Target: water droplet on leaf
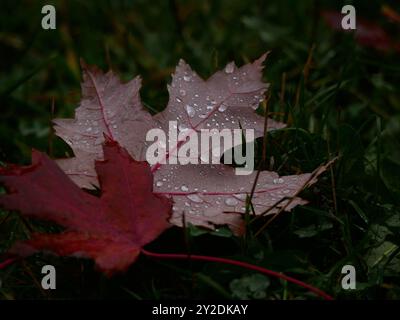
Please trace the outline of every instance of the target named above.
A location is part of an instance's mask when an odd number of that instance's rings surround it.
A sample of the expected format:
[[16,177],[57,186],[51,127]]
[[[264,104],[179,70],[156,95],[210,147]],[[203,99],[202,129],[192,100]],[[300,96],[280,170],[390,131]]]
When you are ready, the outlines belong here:
[[225,104],[221,104],[218,109],[218,111],[223,112],[229,107]]
[[196,194],[191,194],[187,196],[190,200],[194,202],[199,203],[203,202],[203,200]]
[[234,70],[234,64],[232,61],[231,63],[227,64],[225,68],[225,72],[228,73],[232,73]]
[[156,184],[157,187],[159,187],[163,185],[163,182],[161,181],[157,181]]
[[195,113],[195,109],[191,106],[190,105],[186,105],[185,108],[189,117],[194,117]]

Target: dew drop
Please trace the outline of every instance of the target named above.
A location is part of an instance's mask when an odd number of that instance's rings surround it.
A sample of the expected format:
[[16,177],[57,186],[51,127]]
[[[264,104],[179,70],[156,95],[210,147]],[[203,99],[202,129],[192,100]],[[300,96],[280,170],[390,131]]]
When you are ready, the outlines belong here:
[[182,185],[181,188],[182,191],[187,192],[189,190],[187,186],[186,185]]
[[245,200],[247,196],[246,194],[242,193],[240,194],[235,194],[234,196],[239,199],[241,200]]
[[191,76],[187,75],[184,75],[183,77],[184,81],[188,82],[189,81],[191,80]]
[[186,95],[186,91],[182,89],[179,91],[179,92],[181,96],[185,96]]
[[221,104],[218,109],[218,111],[223,112],[229,107],[225,104]]
[[229,206],[236,206],[238,204],[238,200],[237,200],[234,198],[228,198],[225,200],[225,204]]
[[185,108],[189,117],[194,117],[195,115],[195,110],[192,106],[188,105],[186,105]]
[[204,201],[196,194],[191,194],[187,196],[191,201],[198,203],[202,203]]

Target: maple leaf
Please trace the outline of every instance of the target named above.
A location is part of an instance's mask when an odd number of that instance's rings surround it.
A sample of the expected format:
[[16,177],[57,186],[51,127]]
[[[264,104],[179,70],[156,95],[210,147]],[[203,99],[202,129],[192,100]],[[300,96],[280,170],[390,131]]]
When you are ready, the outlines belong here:
[[144,160],[144,152],[146,145],[145,137],[148,130],[156,126],[151,116],[141,104],[139,92],[141,80],[138,76],[124,85],[111,70],[105,74],[95,66],[87,66],[82,60],[81,63],[83,72],[82,97],[80,105],[75,112],[75,119],[53,119],[56,134],[64,140],[73,150],[75,157],[66,159],[61,159],[56,162],[79,186],[92,189],[94,185],[98,185],[97,176],[94,170],[94,161],[103,158],[102,151],[102,144],[104,140],[104,134],[116,141],[127,150],[136,160]]
[[357,18],[357,28],[354,30],[346,30],[342,28],[341,23],[343,16],[340,12],[332,11],[327,10],[320,13],[328,25],[333,29],[338,31],[347,32],[354,32],[355,38],[356,40],[361,46],[370,47],[383,52],[388,52],[393,49],[399,52],[400,48],[400,45],[394,41],[386,31],[382,27],[375,23],[361,18]]
[[[67,143],[73,150],[75,157],[56,161],[60,166],[79,186],[90,189],[98,185],[97,176],[94,170],[94,161],[102,158],[101,144],[104,140],[103,133],[119,142],[135,159],[145,160],[145,151],[148,144],[145,139],[146,134],[150,129],[160,127],[167,131],[169,120],[177,121],[179,130],[185,130],[190,127],[199,130],[204,127],[231,128],[239,128],[239,122],[243,129],[251,128],[255,130],[255,137],[263,136],[264,117],[259,115],[255,111],[263,97],[268,85],[261,81],[262,73],[262,64],[266,57],[265,53],[261,58],[238,69],[232,62],[227,65],[224,70],[216,73],[208,81],[203,80],[181,59],[174,75],[172,85],[168,86],[170,93],[169,103],[165,110],[154,117],[142,106],[139,94],[141,78],[137,77],[124,85],[111,70],[105,74],[97,68],[81,62],[83,72],[82,95],[81,103],[76,110],[74,119],[53,119],[55,133]],[[283,128],[286,125],[268,118],[268,130]],[[188,105],[191,100],[192,106]]]
[[82,190],[50,159],[44,154],[34,150],[32,154],[32,165],[27,167],[11,166],[0,169],[0,182],[6,186],[8,194],[0,196],[0,206],[12,210],[19,210],[23,215],[53,221],[67,229],[61,234],[34,234],[30,240],[16,244],[10,252],[25,256],[40,250],[49,251],[62,256],[70,255],[94,259],[100,270],[109,276],[117,271],[124,271],[134,262],[143,246],[158,237],[169,225],[168,220],[171,212],[172,200],[153,193],[153,180],[149,165],[145,162],[135,161],[117,142],[107,139],[103,145],[104,161],[96,161],[95,168],[99,178],[101,189],[101,197],[96,197]]
[[[264,99],[264,94],[270,85],[262,81],[262,75],[263,63],[268,54],[264,54],[257,60],[239,68],[232,62],[228,63],[223,71],[218,71],[205,81],[192,70],[184,61],[180,60],[175,72],[172,76],[172,84],[168,85],[169,101],[165,110],[153,117],[160,123],[160,127],[168,132],[168,125],[170,121],[177,121],[179,131],[190,130],[198,131],[202,129],[217,128],[218,130],[239,128],[255,130],[255,137],[260,137],[264,135],[264,117],[259,115],[255,111]],[[268,130],[282,129],[286,125],[268,118]]]
[[[265,54],[257,60],[239,68],[232,62],[206,80],[197,75],[182,59],[179,63],[168,87],[170,97],[166,109],[153,117],[143,108],[138,98],[139,82],[134,80],[124,86],[113,73],[104,74],[96,69],[84,66],[83,98],[75,119],[55,120],[57,134],[71,146],[75,154],[75,158],[62,160],[59,164],[63,169],[79,186],[88,188],[98,184],[93,165],[94,160],[103,158],[101,148],[95,146],[101,141],[103,132],[114,137],[124,146],[133,157],[143,160],[143,151],[147,146],[144,136],[148,128],[160,128],[167,132],[170,121],[176,121],[176,128],[189,136],[198,132],[202,129],[254,129],[256,138],[264,135],[264,117],[255,112],[268,87],[262,80],[263,63],[267,55]],[[184,220],[189,223],[210,228],[226,224],[236,233],[240,233],[244,224],[241,217],[245,210],[246,195],[250,192],[255,179],[256,173],[245,176],[236,176],[233,168],[222,164],[180,165],[156,163],[152,169],[154,176],[154,189],[156,193],[172,197],[174,202],[171,223],[182,227]],[[313,173],[281,177],[273,172],[264,171],[260,173],[252,200],[255,214],[272,214],[284,209],[288,211],[295,206],[306,202],[296,196],[302,189],[316,181],[316,177],[325,169],[323,165]],[[281,129],[286,125],[268,118],[267,130]],[[180,140],[167,157],[177,157],[178,150],[186,143]],[[221,156],[226,149],[222,149],[217,156]]]

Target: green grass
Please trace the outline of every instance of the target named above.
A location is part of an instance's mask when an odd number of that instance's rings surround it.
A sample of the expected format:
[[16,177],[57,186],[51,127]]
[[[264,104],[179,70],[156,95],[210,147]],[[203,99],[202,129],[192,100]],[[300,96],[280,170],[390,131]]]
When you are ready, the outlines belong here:
[[[271,86],[269,110],[275,119],[288,121],[289,128],[268,134],[267,163],[282,175],[307,172],[335,156],[340,157],[315,185],[301,193],[310,203],[278,217],[257,235],[268,219],[260,219],[250,225],[246,238],[236,238],[223,228],[211,234],[195,228],[185,230],[173,227],[148,247],[157,252],[188,252],[243,260],[291,275],[322,289],[339,299],[400,299],[400,97],[398,92],[400,73],[397,54],[380,52],[358,46],[350,35],[335,33],[326,26],[317,14],[320,9],[341,9],[341,1],[152,1],[121,1],[76,2],[53,1],[57,9],[57,30],[44,32],[40,27],[42,1],[3,1],[0,13],[0,162],[29,163],[32,147],[59,157],[71,153],[67,146],[51,133],[50,120],[54,117],[71,117],[80,97],[79,57],[104,69],[113,68],[126,80],[140,74],[143,78],[142,100],[152,110],[161,110],[168,101],[166,85],[179,59],[183,58],[202,76],[207,77],[231,60],[243,65],[271,49],[264,74]],[[124,274],[108,279],[95,271],[91,261],[38,254],[0,271],[0,299],[42,299],[113,298],[148,299],[210,298],[306,299],[314,297],[301,288],[273,278],[268,279],[243,269],[213,263],[162,261],[142,257]],[[28,237],[31,231],[54,231],[56,227],[23,219],[16,213],[0,211],[0,253],[4,253],[16,240]],[[379,13],[383,1],[353,1],[359,16],[376,21],[395,36],[400,27],[385,20]],[[52,263],[57,269],[57,291],[40,290],[41,266]],[[344,264],[353,264],[357,271],[357,290],[343,290],[340,285],[341,269]],[[310,53],[312,58],[307,78],[302,73]],[[52,98],[55,102],[54,115],[51,110]]]

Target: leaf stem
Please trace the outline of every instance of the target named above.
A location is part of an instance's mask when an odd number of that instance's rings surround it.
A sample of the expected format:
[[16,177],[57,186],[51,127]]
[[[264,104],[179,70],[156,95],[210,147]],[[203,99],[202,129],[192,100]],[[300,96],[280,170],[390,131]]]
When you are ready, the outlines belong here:
[[298,285],[305,288],[323,298],[326,300],[333,300],[333,297],[329,295],[323,291],[311,285],[301,281],[278,272],[244,262],[225,258],[197,255],[180,254],[168,253],[156,253],[152,252],[142,249],[141,251],[144,255],[155,258],[162,259],[171,259],[192,260],[212,262],[222,263],[236,266],[252,270],[274,277],[279,278]]
[[0,263],[0,270],[5,268],[13,263],[18,259],[14,258],[10,258],[8,259],[7,259],[3,262]]

